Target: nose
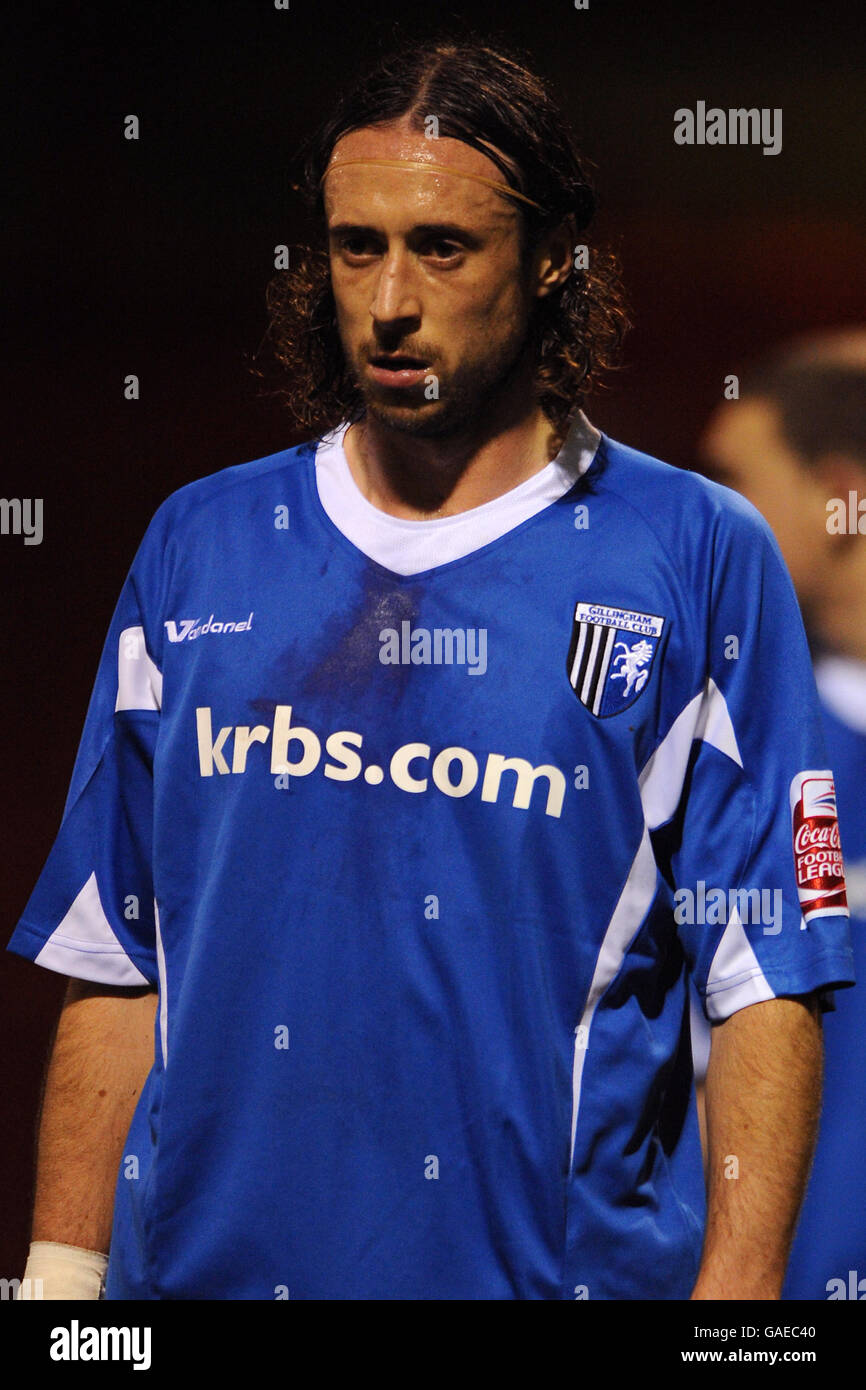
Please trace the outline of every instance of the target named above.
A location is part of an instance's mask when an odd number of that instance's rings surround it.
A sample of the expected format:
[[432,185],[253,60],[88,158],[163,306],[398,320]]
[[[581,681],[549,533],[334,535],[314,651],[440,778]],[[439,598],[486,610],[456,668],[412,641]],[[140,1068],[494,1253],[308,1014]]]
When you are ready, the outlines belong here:
[[371,316],[377,325],[388,327],[408,321],[419,321],[421,316],[420,301],[413,280],[413,273],[409,258],[405,250],[395,246],[384,259],[378,277],[374,298],[370,307]]

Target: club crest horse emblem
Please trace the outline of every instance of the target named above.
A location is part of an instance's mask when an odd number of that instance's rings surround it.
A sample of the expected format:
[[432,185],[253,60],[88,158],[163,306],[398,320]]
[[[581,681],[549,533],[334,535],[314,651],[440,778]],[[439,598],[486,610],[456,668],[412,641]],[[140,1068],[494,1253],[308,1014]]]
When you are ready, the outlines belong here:
[[569,681],[581,702],[596,716],[605,718],[630,708],[648,684],[665,623],[664,617],[609,605],[578,602],[575,607],[567,663]]

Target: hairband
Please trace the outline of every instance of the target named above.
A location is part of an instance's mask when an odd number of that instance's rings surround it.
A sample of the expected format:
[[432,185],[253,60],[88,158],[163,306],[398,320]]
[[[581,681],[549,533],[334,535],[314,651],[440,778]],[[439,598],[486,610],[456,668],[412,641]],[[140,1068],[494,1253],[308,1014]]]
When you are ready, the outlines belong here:
[[334,169],[350,165],[365,164],[399,168],[412,168],[417,170],[455,175],[477,181],[509,196],[523,201],[543,213],[544,209],[538,203],[506,184],[475,174],[436,164],[419,161],[383,159],[367,159],[358,158],[338,161],[329,165],[319,182],[321,186],[326,176]]

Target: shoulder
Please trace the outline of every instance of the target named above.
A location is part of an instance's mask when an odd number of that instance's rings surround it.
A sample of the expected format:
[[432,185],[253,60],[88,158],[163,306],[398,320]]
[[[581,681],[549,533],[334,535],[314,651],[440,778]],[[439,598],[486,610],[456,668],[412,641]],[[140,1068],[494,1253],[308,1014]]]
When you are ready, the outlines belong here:
[[599,453],[588,480],[592,489],[615,498],[636,527],[652,535],[668,554],[685,560],[722,553],[730,546],[747,547],[751,553],[771,554],[779,563],[782,559],[771,529],[761,513],[739,493],[690,470],[671,465],[654,456],[624,444],[603,433]]
[[226,467],[187,483],[167,496],[158,508],[151,523],[151,529],[167,534],[181,526],[191,525],[221,509],[232,511],[259,496],[269,497],[273,489],[268,485],[281,475],[298,474],[304,462],[314,454],[319,439],[315,438],[251,461]]
[[187,483],[169,494],[155,511],[138,546],[129,575],[142,604],[163,606],[175,576],[191,563],[219,565],[228,549],[235,543],[244,526],[256,528],[267,511],[269,524],[273,525],[273,508],[278,505],[295,506],[304,467],[315,454],[318,438],[245,463],[230,466]]

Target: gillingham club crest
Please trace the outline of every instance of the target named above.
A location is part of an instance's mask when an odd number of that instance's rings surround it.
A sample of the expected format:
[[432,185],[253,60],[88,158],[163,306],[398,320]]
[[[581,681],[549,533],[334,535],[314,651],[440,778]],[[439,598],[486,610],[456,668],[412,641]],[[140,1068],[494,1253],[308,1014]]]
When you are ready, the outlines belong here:
[[664,617],[601,604],[578,602],[575,608],[567,664],[569,681],[581,702],[596,716],[604,718],[628,709],[638,699],[648,682],[665,623]]

